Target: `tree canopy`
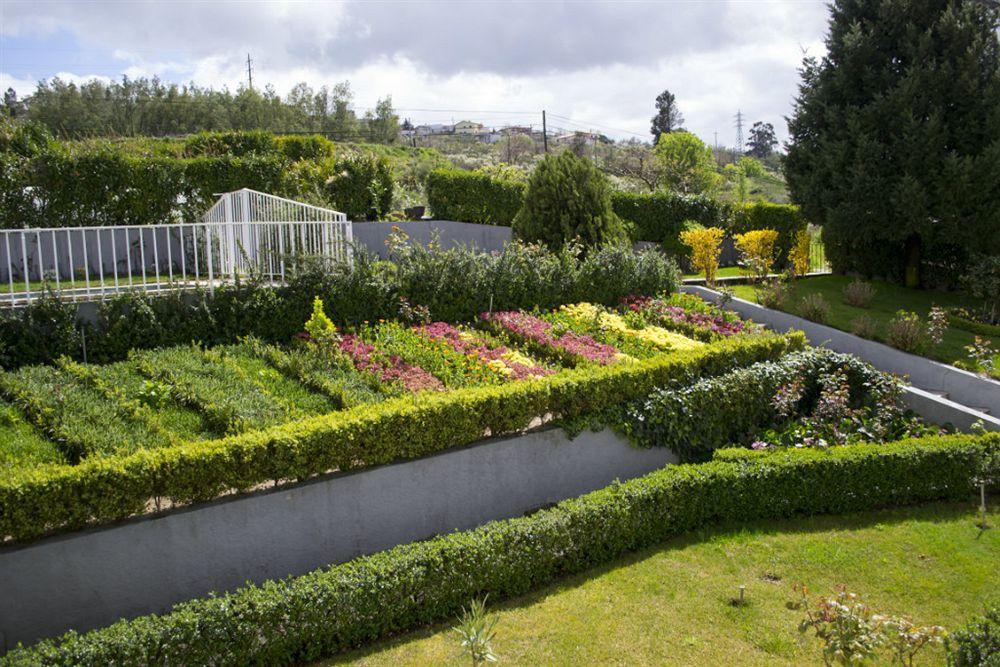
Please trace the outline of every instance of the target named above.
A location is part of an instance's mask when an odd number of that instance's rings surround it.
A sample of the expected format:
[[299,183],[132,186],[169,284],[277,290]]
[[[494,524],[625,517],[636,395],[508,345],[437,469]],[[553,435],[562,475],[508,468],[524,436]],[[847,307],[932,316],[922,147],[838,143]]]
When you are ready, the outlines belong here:
[[655,144],[662,134],[680,130],[684,122],[684,118],[677,105],[675,96],[669,90],[665,90],[657,96],[655,101],[657,112],[653,117],[651,123],[651,132]]
[[911,285],[951,282],[963,268],[972,250],[1000,253],[1000,44],[997,33],[1000,9],[972,0],[837,0],[833,3],[825,57],[805,60],[799,92],[789,124],[790,138],[785,170],[791,194],[809,219],[822,225],[827,254],[836,270],[882,275]]
[[718,185],[720,180],[712,150],[696,136],[684,131],[677,131],[667,134],[662,134],[653,151],[658,162],[663,185],[672,190],[686,194],[699,194],[712,192]]

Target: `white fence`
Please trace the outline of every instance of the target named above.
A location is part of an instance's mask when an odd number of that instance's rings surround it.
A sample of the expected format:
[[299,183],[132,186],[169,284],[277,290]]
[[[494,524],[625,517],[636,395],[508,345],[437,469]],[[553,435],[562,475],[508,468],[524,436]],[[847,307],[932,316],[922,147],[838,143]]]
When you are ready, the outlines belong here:
[[14,306],[28,303],[51,289],[70,300],[95,300],[133,289],[153,292],[198,287],[213,291],[215,286],[248,275],[253,271],[274,282],[285,282],[288,258],[301,254],[322,255],[350,262],[352,230],[345,214],[246,189],[224,194],[199,223],[0,230],[0,285],[7,287],[3,305]]

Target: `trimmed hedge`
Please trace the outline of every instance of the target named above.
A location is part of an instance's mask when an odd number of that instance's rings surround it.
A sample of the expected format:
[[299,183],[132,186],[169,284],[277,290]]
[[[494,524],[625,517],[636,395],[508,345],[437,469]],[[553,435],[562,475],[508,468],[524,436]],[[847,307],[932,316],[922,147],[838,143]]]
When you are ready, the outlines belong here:
[[1000,667],[1000,603],[988,609],[983,617],[976,617],[964,627],[950,634],[946,640],[949,657],[949,665],[956,667]]
[[512,597],[705,525],[826,513],[844,513],[944,499],[964,499],[970,494],[978,460],[985,448],[1000,446],[1000,435],[956,436],[817,450],[786,451],[755,462],[722,462],[674,466],[567,501],[527,517],[488,523],[478,528],[406,545],[290,579],[247,586],[229,594],[185,602],[163,616],[144,616],[81,635],[74,632],[8,654],[5,665],[286,664],[303,663],[451,617],[473,598],[488,594],[494,600]]
[[735,367],[782,355],[805,345],[801,333],[729,339],[693,350],[666,355],[633,364],[573,370],[533,381],[400,398],[223,439],[138,452],[128,456],[90,460],[75,466],[48,466],[19,470],[0,480],[0,535],[21,540],[51,531],[78,528],[89,523],[115,521],[144,511],[150,497],[163,497],[179,503],[209,500],[228,490],[245,491],[270,480],[298,480],[333,470],[349,470],[417,457],[480,440],[486,431],[494,435],[522,430],[538,415],[573,417],[634,400],[671,381],[725,372]]
[[727,231],[732,235],[754,230],[769,229],[777,231],[779,235],[776,246],[777,254],[777,265],[782,269],[789,261],[789,252],[793,248],[798,232],[807,230],[807,222],[800,212],[797,206],[760,202],[757,202],[734,208]]
[[660,192],[649,194],[640,194],[617,191],[612,194],[612,204],[614,212],[632,226],[633,240],[660,243],[666,251],[674,255],[685,254],[686,250],[679,240],[679,233],[685,229],[685,222],[694,221],[706,227],[725,227],[730,214],[728,205],[712,198],[701,196],[687,196],[670,192]]
[[524,183],[493,178],[485,173],[455,169],[437,169],[428,174],[426,187],[429,206],[437,219],[504,226],[510,226],[521,207],[526,187]]
[[953,313],[947,313],[947,320],[949,325],[955,328],[964,330],[981,336],[1000,337],[1000,325],[992,325],[963,317]]

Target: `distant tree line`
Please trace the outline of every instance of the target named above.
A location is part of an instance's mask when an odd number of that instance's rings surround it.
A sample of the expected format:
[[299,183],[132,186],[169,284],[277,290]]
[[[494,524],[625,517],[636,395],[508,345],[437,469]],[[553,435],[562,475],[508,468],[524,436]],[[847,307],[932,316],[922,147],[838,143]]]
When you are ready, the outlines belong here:
[[57,78],[40,82],[33,94],[21,101],[10,88],[4,95],[2,110],[7,116],[39,122],[60,138],[78,138],[108,136],[159,136],[182,135],[203,131],[266,130],[278,133],[320,133],[341,141],[369,141],[377,143],[396,143],[399,137],[399,121],[389,96],[379,100],[375,107],[359,117],[352,107],[353,95],[348,81],[316,89],[300,82],[282,99],[270,85],[261,90],[241,86],[237,91],[164,83],[157,78],[123,79],[108,83],[97,78],[77,85]]

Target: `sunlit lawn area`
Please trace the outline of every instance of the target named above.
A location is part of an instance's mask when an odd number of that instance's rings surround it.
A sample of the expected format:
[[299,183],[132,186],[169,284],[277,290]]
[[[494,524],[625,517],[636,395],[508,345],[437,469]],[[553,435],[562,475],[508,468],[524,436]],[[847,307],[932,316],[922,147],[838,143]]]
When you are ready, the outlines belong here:
[[[972,505],[935,504],[916,508],[888,510],[849,516],[829,516],[757,523],[746,527],[725,526],[692,534],[526,596],[490,606],[500,616],[494,648],[502,664],[539,665],[728,665],[821,664],[819,640],[796,629],[804,612],[786,608],[786,602],[797,599],[792,585],[803,582],[815,596],[843,583],[881,612],[905,616],[916,623],[958,628],[1000,594],[1000,512],[991,513],[992,529],[979,531]],[[390,665],[469,664],[458,659],[458,645],[448,623],[352,653],[325,664]],[[944,664],[944,651],[934,647],[917,664]],[[749,605],[739,608],[730,602],[744,584]]]
[[[886,326],[899,310],[914,311],[925,319],[933,304],[944,307],[955,306],[978,308],[981,304],[963,293],[909,289],[901,286],[879,281],[871,281],[877,291],[870,308],[864,309],[848,305],[843,301],[842,290],[853,278],[837,275],[830,275],[799,279],[791,283],[788,310],[795,313],[803,297],[810,293],[820,293],[830,306],[830,316],[825,324],[851,332],[853,319],[867,314],[878,326],[877,340],[884,340]],[[942,344],[927,355],[950,364],[957,360],[967,360],[966,346],[972,344],[975,334],[949,326]],[[736,296],[756,303],[755,288],[750,285],[733,285]],[[994,348],[1000,348],[1000,336],[991,339]]]

